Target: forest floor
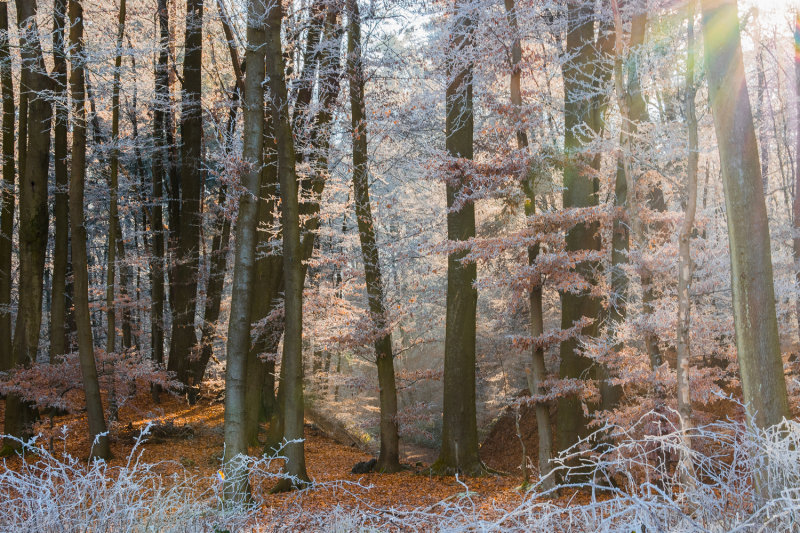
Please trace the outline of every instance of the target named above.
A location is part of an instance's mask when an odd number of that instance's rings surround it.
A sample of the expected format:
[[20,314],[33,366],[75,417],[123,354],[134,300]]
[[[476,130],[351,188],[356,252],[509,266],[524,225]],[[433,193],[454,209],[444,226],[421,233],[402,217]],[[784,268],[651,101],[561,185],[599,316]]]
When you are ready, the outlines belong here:
[[[370,460],[371,456],[355,447],[341,444],[326,435],[308,419],[305,430],[305,447],[308,473],[320,488],[299,492],[272,495],[266,494],[272,486],[254,486],[253,490],[262,496],[266,513],[282,515],[291,508],[321,511],[335,508],[354,509],[423,509],[434,512],[437,506],[464,495],[467,486],[475,509],[482,514],[515,507],[523,500],[524,494],[519,489],[521,478],[518,469],[512,474],[458,480],[454,477],[432,477],[424,474],[424,469],[436,456],[435,451],[411,444],[404,445],[402,461],[410,466],[408,470],[393,474],[352,474],[351,469],[357,462]],[[183,398],[163,394],[160,404],[154,404],[148,393],[142,392],[122,407],[111,431],[112,466],[125,466],[140,433],[150,422],[155,425],[140,447],[141,462],[156,463],[164,481],[174,474],[187,474],[197,481],[197,489],[212,488],[217,482],[223,448],[223,406],[221,402],[204,400],[191,407]],[[39,446],[48,447],[56,457],[66,454],[79,458],[88,457],[90,443],[85,415],[63,415],[50,419],[45,417],[38,424]],[[15,457],[6,460],[5,468],[18,468],[20,459]],[[249,451],[254,455],[261,455],[261,450],[254,447]],[[576,494],[563,494],[565,504]],[[499,451],[495,442],[491,451]],[[0,417],[4,407],[0,401]]]

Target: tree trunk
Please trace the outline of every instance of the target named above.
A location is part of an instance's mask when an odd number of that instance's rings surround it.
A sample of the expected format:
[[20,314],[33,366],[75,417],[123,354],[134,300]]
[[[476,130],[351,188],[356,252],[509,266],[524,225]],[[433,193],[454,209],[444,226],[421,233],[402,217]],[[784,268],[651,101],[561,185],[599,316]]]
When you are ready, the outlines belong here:
[[[795,13],[795,20],[794,39],[796,48],[794,59],[797,122],[796,125],[796,158],[799,160],[795,166],[795,176],[793,206],[793,227],[795,234],[793,241],[793,257],[795,262],[796,276],[796,283],[800,286],[800,10]],[[800,339],[800,296],[798,296],[795,305],[796,318],[798,323],[798,336]]]
[[350,94],[354,202],[367,290],[369,311],[377,337],[374,343],[378,376],[380,403],[380,450],[376,470],[384,472],[396,472],[400,470],[399,455],[399,440],[397,418],[397,393],[395,380],[391,331],[386,321],[385,297],[380,267],[379,255],[369,195],[367,137],[364,91],[365,80],[363,68],[361,46],[361,27],[358,0],[348,0],[348,73]]
[[[203,380],[208,363],[212,356],[219,317],[225,278],[231,229],[231,221],[223,212],[217,222],[212,240],[211,252],[208,257],[210,263],[201,334],[200,356],[190,363],[189,381],[191,386],[189,399],[191,404],[195,402],[198,389]],[[218,202],[223,206],[227,196],[227,189],[223,184],[219,190]]]
[[187,0],[181,123],[181,169],[179,206],[180,212],[175,261],[174,275],[171,280],[173,300],[173,323],[168,370],[175,372],[178,380],[187,385],[190,359],[196,347],[195,317],[197,300],[197,283],[199,268],[200,229],[202,225],[201,203],[203,190],[202,139],[202,109],[201,104],[202,82],[202,46],[203,0]]
[[[283,282],[282,255],[273,252],[269,232],[260,228],[271,228],[274,224],[274,214],[277,207],[278,183],[277,155],[273,142],[275,138],[274,123],[269,110],[264,118],[264,164],[261,171],[260,190],[258,197],[258,228],[254,274],[255,278],[254,287],[258,287],[260,295],[251,301],[251,323],[256,323],[265,319],[274,306]],[[261,356],[266,353],[275,354],[279,340],[272,324],[267,324],[254,338],[248,354],[248,368],[246,388],[246,436],[249,444],[256,446],[260,419],[271,417],[272,412],[267,413],[263,395],[264,383],[270,373],[274,374],[275,366],[274,359],[262,360]],[[268,403],[273,392],[266,397]]]
[[[586,171],[586,167],[596,167],[596,163],[581,153],[586,137],[581,133],[581,129],[599,127],[597,116],[601,115],[600,104],[586,97],[585,88],[592,85],[594,64],[597,59],[594,44],[594,10],[592,4],[570,1],[568,5],[568,22],[566,44],[566,55],[568,59],[563,64],[565,125],[564,144],[566,155],[564,175],[563,208],[597,206],[598,180]],[[558,444],[559,450],[564,450],[588,434],[588,418],[585,414],[581,401],[576,395],[559,398],[557,414]],[[600,316],[602,307],[600,300],[587,291],[581,293],[561,292],[562,319],[561,327],[566,330],[583,317],[595,318]],[[591,375],[592,361],[578,353],[578,339],[571,338],[561,343],[560,350],[561,363],[559,373],[561,378],[582,378]],[[601,249],[598,224],[594,222],[582,222],[570,228],[566,236],[566,251],[571,252]],[[587,261],[576,266],[576,271],[592,284],[597,263]],[[596,322],[582,329],[582,335],[596,336],[598,326]]]
[[84,185],[86,169],[86,134],[84,66],[85,58],[83,44],[83,11],[79,0],[69,0],[71,60],[72,66],[70,79],[73,107],[73,137],[69,200],[75,285],[75,310],[78,329],[78,341],[79,357],[86,401],[89,429],[93,444],[90,457],[108,459],[110,455],[108,440],[94,354],[94,348],[90,318],[88,292],[88,270],[86,232],[84,224]]
[[[199,357],[192,359],[189,365],[188,381],[190,386],[188,396],[190,404],[194,404],[208,364],[213,352],[227,267],[227,260],[231,229],[231,222],[228,216],[221,211],[216,221],[210,257],[210,263],[202,325]],[[240,60],[229,18],[221,0],[217,0],[217,6],[221,19],[235,76],[235,85],[231,91],[231,106],[228,117],[224,147],[226,153],[230,153],[231,145],[235,134],[237,110],[240,100],[244,96],[245,83],[243,77],[244,64]],[[227,197],[227,187],[221,183],[218,198],[218,205],[223,206]]]
[[302,309],[303,267],[301,258],[298,183],[295,167],[295,152],[290,122],[281,38],[283,11],[281,3],[277,2],[269,8],[267,39],[267,53],[270,96],[276,132],[278,165],[282,210],[283,248],[283,267],[285,283],[285,328],[283,348],[282,368],[284,399],[283,412],[284,438],[288,443],[282,451],[286,459],[285,470],[294,480],[283,479],[273,490],[285,490],[309,481],[305,465],[303,411]]
[[0,371],[10,370],[12,363],[11,297],[12,279],[13,222],[15,198],[14,193],[15,171],[15,107],[13,81],[8,34],[9,27],[7,2],[0,2],[0,84],[2,84],[2,140],[3,160],[2,171],[3,175],[2,202],[0,209]]
[[[39,96],[53,87],[47,72],[38,33],[36,18],[37,7],[35,0],[17,0],[16,5],[20,34],[21,70],[21,83],[20,94],[24,96],[27,107],[27,118],[20,116],[20,169],[25,171],[21,175],[19,191],[20,200],[19,211],[19,306],[13,343],[11,366],[29,364],[35,361],[38,350],[42,313],[43,282],[45,255],[48,237],[48,179],[52,109],[50,100]],[[15,395],[10,394],[6,401],[5,434],[24,437],[28,434],[28,426],[35,416],[35,411],[24,403]]]
[[112,122],[109,191],[109,228],[107,254],[106,287],[107,329],[107,341],[106,352],[110,354],[116,352],[116,296],[115,292],[116,276],[116,263],[117,241],[122,239],[118,215],[118,200],[119,149],[120,83],[122,54],[121,50],[124,36],[126,11],[126,0],[121,0],[119,9],[115,55],[115,64],[113,74],[112,99]]
[[[334,5],[328,8],[324,33],[327,46],[323,47],[319,56],[320,68],[320,109],[315,118],[314,125],[309,134],[312,147],[309,151],[313,156],[314,179],[303,181],[302,197],[311,198],[298,207],[305,220],[302,229],[301,246],[302,262],[308,261],[313,251],[316,232],[319,226],[319,200],[324,189],[328,172],[328,155],[333,111],[339,91],[341,68],[339,57],[342,33],[338,29],[339,8]],[[274,413],[270,420],[266,449],[275,449],[283,437],[283,428],[284,392],[281,386],[276,395]],[[268,335],[273,336],[271,341],[277,344],[284,322],[269,325]],[[301,268],[301,281],[304,286],[306,270],[304,263]],[[284,366],[282,363],[279,383],[285,382]],[[283,266],[275,277],[282,284]]]
[[62,355],[68,352],[66,311],[67,307],[66,284],[69,232],[68,193],[69,179],[67,167],[68,163],[67,143],[69,112],[67,106],[67,68],[64,37],[65,33],[66,0],[56,0],[54,4],[53,63],[53,77],[58,97],[55,102],[54,153],[55,192],[54,193],[54,231],[53,266],[51,310],[50,315],[50,361],[54,362]]
[[[691,237],[697,206],[698,132],[695,104],[696,91],[694,77],[695,51],[694,22],[695,13],[694,2],[690,0],[687,5],[687,58],[685,80],[686,108],[689,148],[687,164],[687,198],[684,219],[678,236],[679,250],[678,289],[677,379],[677,396],[678,410],[681,420],[681,429],[684,433],[683,442],[686,452],[690,449],[691,443],[685,432],[692,427],[689,372],[691,361],[690,329],[691,325],[691,303],[690,290],[692,281],[693,267],[691,256]],[[687,482],[695,477],[690,453],[681,453],[680,461],[682,477]]]
[[[430,467],[433,472],[445,474],[482,475],[486,470],[479,457],[476,412],[476,353],[475,349],[476,329],[477,291],[474,287],[477,272],[476,263],[462,263],[466,250],[448,255],[446,330],[445,337],[443,423],[441,448],[438,460]],[[465,241],[475,236],[475,207],[470,199],[456,211],[452,210],[459,195],[469,188],[466,167],[473,156],[473,63],[461,58],[471,54],[474,23],[465,3],[456,0],[450,47],[451,53],[448,63],[447,73],[449,80],[446,91],[446,148],[450,157],[463,160],[453,164],[453,174],[446,183],[448,241]]]
[[742,380],[742,387],[748,412],[757,426],[764,428],[778,424],[789,415],[787,393],[780,350],[776,313],[768,222],[753,120],[744,71],[736,0],[702,0],[706,67],[711,105],[721,162],[729,236],[736,345]]
[[[535,406],[538,440],[538,467],[543,490],[551,489],[554,485],[553,477],[548,475],[552,469],[551,459],[553,442],[549,405],[538,400]],[[514,0],[505,0],[505,8],[510,27],[514,34],[514,41],[512,47],[512,54],[510,84],[511,102],[521,113],[522,102],[521,81],[521,68],[522,50],[515,4]],[[530,320],[530,333],[533,340],[544,334],[543,290],[541,276],[537,274],[531,281],[531,288],[529,292]],[[542,393],[541,386],[547,376],[543,346],[534,344],[531,350],[531,365],[526,373],[529,378],[529,393],[534,397]],[[525,216],[530,217],[536,214],[535,196],[537,175],[530,169],[523,179],[522,186],[527,197],[525,204]],[[516,131],[518,150],[528,152],[528,140],[527,133],[523,128]],[[539,243],[528,247],[528,264],[534,268],[540,250]],[[524,484],[528,484],[527,473],[527,458],[523,457]]]
[[[206,297],[201,328],[200,355],[189,363],[189,390],[188,397],[190,405],[195,403],[209,361],[213,355],[214,343],[216,335],[227,268],[227,262],[231,228],[231,220],[221,208],[215,222],[211,250],[207,258],[209,262],[209,273],[206,288]],[[232,90],[232,101],[227,124],[225,142],[225,152],[229,153],[236,127],[236,118],[240,95],[239,85],[244,86],[244,82],[238,83]],[[227,199],[227,185],[220,183],[217,202],[219,206],[224,206]]]
[[263,131],[264,125],[263,82],[265,78],[266,6],[261,0],[250,0],[248,7],[247,39],[248,45],[245,57],[247,67],[244,98],[243,160],[247,166],[243,171],[241,181],[245,191],[240,198],[236,227],[236,246],[227,350],[225,410],[225,457],[226,477],[224,496],[228,500],[243,501],[249,498],[249,485],[247,471],[242,466],[240,455],[247,455],[245,412],[245,386],[247,371],[247,360],[251,342],[251,322],[250,317],[253,288],[258,218],[258,201],[260,179],[263,162]]
[[[151,225],[153,252],[150,263],[151,299],[151,351],[153,361],[159,366],[164,364],[164,303],[165,297],[164,274],[165,246],[163,216],[163,187],[166,169],[169,165],[165,137],[165,107],[169,106],[168,46],[169,42],[169,14],[166,0],[158,0],[158,12],[160,39],[158,61],[155,67],[155,89],[156,101],[153,107],[153,128],[154,150],[152,165],[152,198]],[[158,397],[158,388],[153,386],[154,399]]]

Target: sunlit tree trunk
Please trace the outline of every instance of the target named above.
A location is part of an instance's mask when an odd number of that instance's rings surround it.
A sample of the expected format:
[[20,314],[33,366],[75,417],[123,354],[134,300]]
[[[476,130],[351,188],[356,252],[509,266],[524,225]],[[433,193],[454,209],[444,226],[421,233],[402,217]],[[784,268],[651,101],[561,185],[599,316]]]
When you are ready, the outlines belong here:
[[[793,228],[795,232],[795,236],[793,239],[793,251],[796,273],[796,284],[800,286],[800,10],[795,15],[794,42],[794,51],[795,89],[797,120],[796,125],[796,148],[795,152],[797,161],[795,167],[795,176],[793,206]],[[800,295],[796,301],[795,305],[796,319],[798,323],[798,337],[800,337]]]
[[250,0],[248,7],[247,38],[248,44],[245,59],[247,66],[243,111],[244,115],[243,160],[247,166],[242,172],[241,182],[245,191],[240,197],[236,228],[236,245],[227,350],[225,410],[225,448],[226,482],[225,495],[226,499],[241,500],[246,498],[250,490],[247,473],[235,459],[237,455],[247,455],[245,413],[245,386],[247,370],[247,361],[251,343],[251,304],[254,288],[254,273],[261,171],[263,163],[263,131],[264,125],[263,82],[265,78],[266,6],[262,0]]
[[284,479],[273,490],[284,490],[309,480],[305,464],[303,413],[302,307],[303,273],[300,239],[300,228],[298,194],[298,183],[295,167],[295,153],[290,122],[281,37],[283,10],[281,3],[277,2],[269,8],[267,39],[267,55],[272,115],[275,121],[277,156],[282,209],[284,290],[285,300],[285,329],[283,347],[281,387],[284,395],[283,415],[284,439],[289,442],[282,452],[286,459],[285,470],[295,481]]
[[767,427],[780,423],[789,415],[787,393],[780,350],[776,313],[767,211],[763,192],[759,157],[743,62],[736,0],[702,0],[706,72],[722,171],[729,235],[734,318],[737,352],[742,381],[742,389],[749,414],[758,427]]
[[364,97],[365,80],[362,59],[361,26],[358,0],[348,0],[348,71],[351,115],[352,139],[353,185],[355,209],[365,275],[369,310],[377,337],[374,343],[379,386],[380,420],[380,450],[376,470],[384,472],[399,472],[399,441],[397,419],[397,401],[391,332],[386,322],[385,297],[379,259],[379,253],[369,196],[366,109]]
[[[687,58],[685,80],[686,108],[689,148],[687,162],[686,205],[684,219],[678,236],[679,252],[678,281],[677,381],[677,394],[678,412],[681,418],[681,428],[684,432],[692,427],[692,419],[689,375],[691,352],[690,336],[691,330],[691,303],[690,290],[692,281],[693,267],[691,256],[691,238],[697,205],[698,137],[698,130],[695,105],[696,88],[694,78],[695,52],[694,19],[695,15],[694,0],[687,2]],[[687,481],[692,478],[693,468],[691,456],[684,452],[680,458],[683,478]],[[690,439],[684,436],[684,445],[687,451],[691,445]]]
[[195,316],[197,300],[197,283],[199,267],[200,230],[202,223],[201,203],[203,188],[202,134],[203,128],[201,99],[202,89],[202,58],[203,0],[187,0],[185,43],[183,71],[181,126],[181,168],[179,206],[180,211],[178,236],[173,259],[176,263],[172,280],[172,294],[173,322],[168,369],[175,372],[178,380],[187,384],[190,358],[197,345],[197,338],[195,330]]
[[86,59],[83,44],[83,11],[79,0],[69,0],[71,73],[70,78],[71,95],[73,106],[73,136],[69,199],[75,291],[74,297],[76,318],[78,329],[78,344],[80,365],[84,388],[90,436],[94,442],[91,453],[92,457],[107,459],[110,454],[103,409],[94,354],[94,347],[88,297],[88,270],[86,232],[84,224],[84,186],[86,170],[86,127],[84,66]]

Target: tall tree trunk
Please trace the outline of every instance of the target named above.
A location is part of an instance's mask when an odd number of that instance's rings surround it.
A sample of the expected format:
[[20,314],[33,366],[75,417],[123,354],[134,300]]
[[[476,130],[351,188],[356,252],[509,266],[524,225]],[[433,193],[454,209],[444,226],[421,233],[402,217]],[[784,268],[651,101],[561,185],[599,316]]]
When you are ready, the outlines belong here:
[[56,0],[54,4],[53,63],[53,77],[58,97],[55,102],[54,153],[55,192],[54,211],[54,226],[53,271],[51,296],[50,329],[50,361],[55,362],[57,358],[67,352],[67,328],[66,311],[67,307],[66,282],[68,255],[69,226],[68,201],[68,165],[67,142],[69,112],[67,106],[67,68],[65,48],[65,19],[67,7],[67,0]]
[[768,220],[761,179],[761,172],[753,120],[744,71],[736,0],[702,0],[705,55],[710,98],[721,163],[729,234],[734,318],[737,351],[745,403],[756,425],[763,428],[778,424],[789,415],[787,392],[780,349],[776,313]]
[[[164,363],[164,308],[165,294],[164,277],[165,245],[163,215],[163,187],[166,170],[169,165],[165,135],[166,122],[165,109],[170,106],[169,97],[168,51],[169,39],[169,16],[167,0],[158,0],[159,35],[160,35],[158,60],[155,67],[155,87],[156,101],[153,107],[153,127],[154,149],[152,164],[152,198],[151,225],[153,252],[150,263],[151,299],[151,348],[153,361],[159,366]],[[153,387],[154,398],[158,396],[158,387]]]
[[[133,214],[134,226],[134,251],[136,268],[134,293],[135,307],[126,306],[123,311],[123,346],[127,348],[134,347],[138,352],[141,348],[139,336],[134,334],[134,321],[137,325],[136,330],[140,332],[142,328],[141,311],[141,257],[143,252],[146,258],[152,256],[152,247],[149,241],[146,229],[152,222],[149,218],[150,204],[142,204],[138,213],[139,217]],[[127,112],[131,125],[133,146],[135,161],[135,171],[140,188],[138,193],[147,196],[147,186],[146,167],[142,154],[138,129],[138,98],[136,85],[134,84],[131,100]],[[127,287],[132,286],[134,279],[134,268],[126,258],[123,240],[118,240],[118,252],[122,265],[120,273],[122,296],[126,297],[128,291]],[[135,59],[135,55],[131,53],[131,66],[134,79],[138,76]],[[128,43],[131,48],[131,38],[127,36]],[[138,245],[139,235],[142,245],[140,249]]]
[[75,283],[75,310],[78,329],[78,341],[79,357],[86,401],[87,413],[90,435],[93,440],[91,457],[107,459],[110,455],[108,440],[94,354],[94,346],[90,319],[88,289],[88,270],[86,232],[84,224],[84,185],[86,169],[86,133],[84,65],[86,60],[83,44],[83,11],[79,0],[69,0],[71,63],[70,85],[73,105],[73,136],[69,202],[73,253],[73,263]]
[[[694,78],[695,52],[694,20],[695,14],[694,0],[687,2],[687,58],[685,80],[686,108],[689,148],[687,163],[687,182],[686,186],[687,198],[684,219],[679,232],[678,305],[677,365],[677,396],[678,410],[681,420],[681,428],[684,432],[683,441],[685,452],[689,450],[691,443],[684,431],[692,427],[689,372],[690,368],[691,348],[690,342],[691,312],[690,290],[692,281],[693,267],[691,256],[691,238],[697,205],[698,133],[695,103],[696,88]],[[687,481],[693,479],[693,467],[690,454],[682,453],[680,462],[683,479]]]
[[202,83],[202,46],[203,0],[187,0],[181,124],[181,139],[180,218],[175,261],[175,276],[171,279],[173,299],[173,324],[168,369],[175,372],[178,380],[187,385],[190,358],[197,345],[195,322],[198,271],[199,267],[200,230],[202,223],[201,200],[203,190],[202,147],[203,130],[201,101]]
[[[538,440],[538,466],[542,487],[546,490],[554,487],[554,479],[548,475],[552,469],[551,459],[553,442],[549,406],[539,400],[535,406]],[[518,111],[522,112],[521,71],[522,50],[515,4],[514,0],[505,0],[505,7],[510,26],[514,34],[512,53],[510,84],[511,101]],[[531,288],[529,292],[530,320],[530,333],[533,340],[544,334],[543,290],[541,276],[536,273],[531,281]],[[531,349],[531,365],[526,373],[529,377],[529,393],[534,397],[542,393],[541,386],[547,376],[543,346],[534,343]],[[535,196],[537,175],[530,169],[524,177],[522,185],[527,198],[525,205],[525,215],[530,218],[536,214]],[[527,133],[523,128],[516,131],[518,149],[523,152],[527,152],[529,147]],[[528,264],[534,268],[540,250],[539,243],[528,247]],[[523,457],[523,470],[527,475],[527,458]],[[528,483],[527,477],[522,483]]]
[[[216,221],[210,257],[210,263],[202,325],[199,357],[193,358],[189,365],[189,401],[192,405],[196,400],[199,387],[203,380],[206,368],[213,353],[214,341],[216,334],[227,267],[227,260],[231,229],[231,222],[225,213],[221,211]],[[237,110],[240,100],[243,96],[245,87],[243,72],[244,65],[240,60],[230,21],[222,1],[218,0],[217,5],[221,19],[235,76],[235,85],[231,91],[232,98],[224,143],[225,152],[229,154],[235,133]],[[219,189],[218,205],[223,206],[227,197],[227,188],[223,183]]]
[[247,362],[251,338],[251,322],[250,317],[252,294],[254,287],[253,279],[258,219],[258,201],[260,179],[263,162],[263,131],[264,125],[263,82],[265,78],[266,6],[262,0],[250,0],[248,7],[247,37],[248,45],[245,57],[247,67],[243,111],[244,115],[243,158],[247,167],[242,173],[241,183],[246,192],[240,197],[236,228],[236,246],[227,351],[225,410],[225,421],[224,425],[226,478],[225,498],[239,501],[247,499],[249,494],[249,484],[246,470],[242,466],[242,458],[236,455],[247,455],[245,412],[245,386],[247,371]]
[[120,83],[123,39],[125,30],[126,0],[121,0],[119,9],[112,92],[112,121],[109,188],[109,228],[107,254],[106,287],[107,329],[107,343],[106,350],[108,354],[116,352],[116,296],[115,289],[116,281],[117,241],[122,242],[121,228],[119,223],[118,208],[119,140],[120,96]]
[[0,83],[2,87],[2,142],[3,158],[2,171],[3,177],[0,213],[0,371],[8,370],[12,365],[11,295],[12,279],[13,221],[15,200],[14,193],[15,171],[15,107],[12,68],[8,35],[9,27],[7,2],[0,2]]
[[[274,306],[283,282],[282,256],[273,252],[270,240],[271,235],[265,229],[274,226],[274,214],[277,208],[278,184],[277,156],[273,142],[275,138],[274,125],[271,113],[267,112],[264,130],[264,162],[261,173],[258,201],[258,228],[254,274],[255,278],[254,287],[259,287],[259,297],[251,300],[251,323],[256,323],[265,319]],[[271,400],[274,395],[274,389],[268,393],[267,398],[263,397],[264,384],[270,373],[274,376],[275,364],[274,359],[262,360],[262,354],[274,354],[277,349],[278,341],[274,325],[269,323],[255,335],[248,354],[246,393],[246,436],[249,444],[257,445],[259,423],[262,417],[267,418],[271,416]]]
[[281,3],[277,2],[269,8],[267,39],[267,56],[270,87],[270,97],[276,132],[278,167],[282,208],[284,290],[285,298],[285,329],[283,347],[281,387],[284,393],[283,418],[284,438],[288,443],[282,452],[286,459],[285,470],[295,481],[284,479],[272,490],[284,490],[309,481],[305,463],[303,423],[304,405],[303,397],[302,310],[303,272],[300,241],[300,229],[298,195],[298,183],[295,167],[295,152],[290,122],[281,38],[283,11]]
[[[796,274],[795,277],[797,285],[800,285],[800,9],[795,14],[794,42],[795,50],[794,60],[795,80],[796,114],[796,148],[795,153],[798,161],[795,167],[795,176],[793,206],[793,228],[795,232],[795,236],[793,239],[793,255],[795,263]],[[798,336],[800,339],[800,296],[798,296],[795,305],[796,318],[798,323]]]
[[[597,59],[594,44],[594,8],[592,4],[572,0],[567,4],[568,18],[566,45],[567,60],[563,63],[565,128],[564,139],[566,158],[564,173],[563,208],[597,206],[599,183],[585,170],[593,162],[581,153],[586,139],[580,130],[598,125],[595,116],[600,113],[593,99],[586,99],[585,88],[592,85],[594,64]],[[558,446],[560,450],[566,449],[588,433],[588,419],[578,396],[570,395],[559,399],[557,412]],[[583,317],[595,318],[601,315],[601,301],[587,290],[580,293],[561,292],[562,320],[561,327],[566,330]],[[580,354],[577,339],[571,338],[561,343],[560,350],[561,363],[559,373],[561,378],[583,378],[589,372],[593,362]],[[601,249],[598,224],[593,222],[583,222],[571,227],[566,236],[566,251],[571,252]],[[591,283],[596,262],[584,262],[576,266],[576,271]],[[582,335],[596,336],[597,322],[582,329]]]
[[384,472],[396,472],[400,470],[399,455],[399,440],[397,418],[397,392],[395,380],[391,331],[386,320],[385,298],[380,266],[379,254],[370,202],[368,175],[367,129],[364,93],[365,78],[362,60],[361,27],[358,0],[347,0],[348,14],[348,71],[351,113],[351,122],[354,202],[367,290],[369,311],[377,336],[374,342],[379,387],[380,407],[380,450],[376,470]]
[[[328,9],[325,27],[325,44],[319,56],[320,70],[320,109],[315,118],[314,125],[309,135],[311,143],[309,154],[313,154],[312,163],[315,178],[303,181],[301,197],[311,198],[299,206],[301,214],[305,220],[301,235],[301,255],[303,264],[309,259],[313,251],[316,234],[320,222],[319,213],[319,202],[329,173],[328,164],[329,145],[334,106],[339,92],[341,69],[339,58],[342,34],[339,30],[339,7],[332,5]],[[283,431],[284,390],[281,386],[276,395],[274,412],[270,420],[266,449],[274,449],[283,438]],[[267,342],[277,344],[285,322],[274,322],[269,325],[266,333],[269,337]],[[282,283],[283,267],[273,277],[276,282]],[[281,364],[280,383],[285,381],[285,366]],[[301,280],[303,285],[306,275],[306,266],[302,264]]]
[[[49,99],[43,97],[44,91],[52,90],[52,81],[48,76],[41,47],[36,20],[37,6],[35,0],[17,0],[16,4],[19,30],[22,65],[20,93],[25,95],[28,108],[25,124],[27,139],[20,133],[20,155],[20,161],[25,160],[24,171],[21,175],[19,193],[20,198],[19,213],[19,262],[20,266],[19,293],[19,305],[12,352],[12,366],[34,363],[38,351],[42,314],[43,281],[45,257],[48,235],[48,179],[52,106]],[[6,401],[5,434],[23,437],[27,435],[29,424],[35,416],[35,411],[25,404],[16,395],[10,394]]]
[[[479,457],[476,412],[476,329],[477,291],[474,286],[477,272],[476,263],[462,263],[466,250],[448,255],[446,330],[445,334],[443,422],[441,450],[438,459],[431,467],[431,471],[446,474],[480,475],[486,471]],[[447,70],[448,82],[446,90],[446,148],[450,157],[463,160],[453,165],[453,175],[448,177],[446,186],[448,239],[452,241],[466,241],[475,236],[475,208],[471,200],[466,201],[456,212],[452,210],[459,195],[465,193],[469,186],[466,168],[473,156],[473,65],[471,60],[474,25],[468,3],[456,0],[454,4],[454,19],[449,46],[451,55],[448,59]]]

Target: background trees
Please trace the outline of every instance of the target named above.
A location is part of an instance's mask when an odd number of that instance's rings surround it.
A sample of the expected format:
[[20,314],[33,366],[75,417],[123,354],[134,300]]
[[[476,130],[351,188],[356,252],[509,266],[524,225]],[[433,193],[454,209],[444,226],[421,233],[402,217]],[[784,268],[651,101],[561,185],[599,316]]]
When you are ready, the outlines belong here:
[[[396,470],[403,440],[435,448],[441,454],[435,472],[485,473],[479,443],[505,408],[537,419],[539,456],[524,458],[546,473],[549,434],[562,450],[604,421],[626,422],[654,409],[669,419],[678,403],[687,422],[706,420],[733,409],[722,397],[740,395],[751,403],[760,425],[774,424],[797,406],[797,372],[796,160],[794,59],[784,11],[705,1],[702,45],[687,49],[684,7],[654,0],[618,3],[471,0],[430,4],[333,0],[268,2],[172,0],[81,1],[84,38],[65,43],[64,31],[80,29],[63,0],[16,3],[0,10],[0,82],[3,92],[3,200],[0,218],[0,387],[6,396],[5,432],[20,436],[35,427],[35,408],[93,406],[94,433],[102,432],[97,405],[123,405],[137,387],[169,388],[202,403],[225,392],[230,458],[256,446],[303,438],[303,413],[332,420],[381,452],[380,470]],[[290,444],[288,472],[307,480],[302,442]],[[759,112],[752,116],[744,89],[757,83]],[[759,319],[746,328],[742,305],[757,306]]]

